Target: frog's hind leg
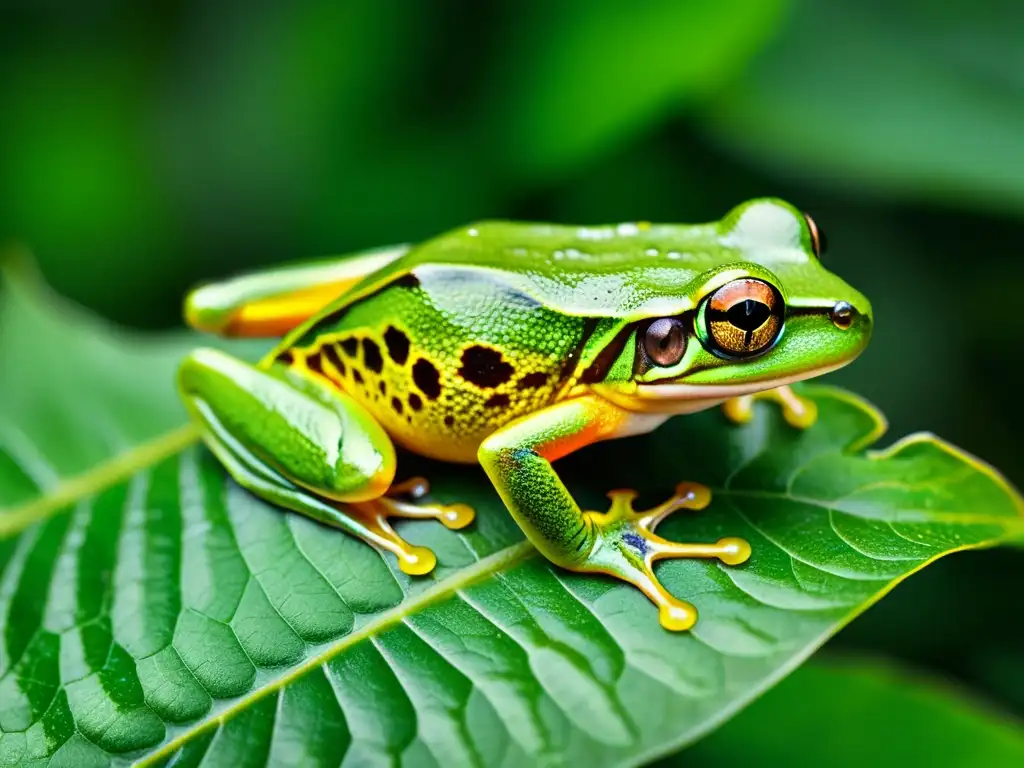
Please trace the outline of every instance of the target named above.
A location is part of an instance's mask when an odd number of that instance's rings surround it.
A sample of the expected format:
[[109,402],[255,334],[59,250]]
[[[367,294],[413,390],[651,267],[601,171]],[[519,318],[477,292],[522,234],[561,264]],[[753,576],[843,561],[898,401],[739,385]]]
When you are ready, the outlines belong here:
[[389,264],[407,251],[409,246],[399,245],[342,257],[268,269],[200,287],[189,295],[185,308],[186,321],[195,329],[229,337],[280,337],[299,326],[363,278]]
[[388,435],[360,405],[342,392],[331,390],[279,365],[263,370],[212,349],[199,349],[184,360],[179,371],[179,387],[189,410],[201,427],[206,444],[240,485],[267,501],[341,529],[395,555],[402,570],[413,575],[429,573],[437,562],[431,550],[409,544],[395,532],[388,520],[393,517],[434,517],[452,529],[473,519],[457,506],[426,505],[422,508],[384,496],[392,486],[395,469],[395,451]]

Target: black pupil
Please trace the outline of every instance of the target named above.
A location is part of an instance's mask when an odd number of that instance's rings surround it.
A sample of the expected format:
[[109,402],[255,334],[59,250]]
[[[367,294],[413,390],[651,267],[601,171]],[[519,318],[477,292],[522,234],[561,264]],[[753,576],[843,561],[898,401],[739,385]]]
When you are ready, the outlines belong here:
[[770,308],[764,303],[751,299],[746,299],[732,306],[727,312],[728,321],[733,325],[744,331],[754,331],[761,327],[769,318],[771,314]]

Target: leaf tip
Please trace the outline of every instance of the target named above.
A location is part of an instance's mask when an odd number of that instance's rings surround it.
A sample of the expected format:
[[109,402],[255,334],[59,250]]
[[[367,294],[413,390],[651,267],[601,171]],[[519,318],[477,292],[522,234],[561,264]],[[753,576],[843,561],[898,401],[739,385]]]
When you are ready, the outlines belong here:
[[832,385],[812,384],[801,387],[805,394],[815,400],[828,398],[849,406],[866,416],[871,422],[870,427],[861,435],[852,440],[844,449],[847,453],[859,453],[874,444],[887,432],[889,424],[883,413],[873,404],[865,398],[851,391]]

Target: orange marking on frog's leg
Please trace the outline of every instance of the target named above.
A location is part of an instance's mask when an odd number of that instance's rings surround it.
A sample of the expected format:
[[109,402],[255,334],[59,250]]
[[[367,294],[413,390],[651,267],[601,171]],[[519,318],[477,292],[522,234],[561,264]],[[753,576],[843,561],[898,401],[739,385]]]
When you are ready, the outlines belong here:
[[391,263],[407,250],[408,246],[393,246],[341,257],[276,267],[238,276],[200,287],[190,293],[185,305],[185,316],[188,323],[198,330],[234,337],[275,337],[284,335],[322,310],[363,278]]
[[350,280],[315,286],[280,296],[274,296],[244,304],[232,313],[220,333],[225,336],[254,338],[283,336],[310,318],[337,298],[355,282]]

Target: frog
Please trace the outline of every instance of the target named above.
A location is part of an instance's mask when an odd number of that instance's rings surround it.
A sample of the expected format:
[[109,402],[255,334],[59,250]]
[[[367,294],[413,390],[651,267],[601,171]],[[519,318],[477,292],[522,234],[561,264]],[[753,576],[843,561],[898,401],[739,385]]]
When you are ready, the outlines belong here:
[[430,549],[411,544],[394,529],[395,519],[434,520],[455,531],[473,523],[475,510],[466,504],[428,502],[429,482],[420,476],[396,482],[397,448],[445,463],[480,465],[528,541],[555,567],[616,578],[639,589],[656,606],[661,626],[674,632],[692,629],[698,607],[673,595],[654,573],[657,561],[698,557],[736,568],[752,557],[750,543],[729,535],[714,542],[676,542],[658,535],[656,526],[674,511],[706,509],[712,491],[695,480],[681,480],[667,500],[650,509],[636,510],[634,490],[610,490],[607,510],[583,510],[554,468],[559,459],[599,442],[648,434],[674,416],[720,407],[728,422],[749,422],[758,399],[776,403],[793,429],[809,429],[817,418],[814,401],[792,389],[793,383],[832,372],[856,359],[871,337],[872,313],[868,299],[823,264],[826,237],[810,214],[775,196],[741,202],[717,221],[694,224],[636,222],[602,225],[577,225],[490,219],[453,229],[430,239],[243,274],[196,287],[185,299],[185,319],[194,329],[222,336],[278,339],[267,356],[253,364],[213,346],[195,348],[179,365],[176,386],[204,442],[238,484],[270,504],[345,531],[396,557],[398,569],[413,577],[431,573],[438,559]]

